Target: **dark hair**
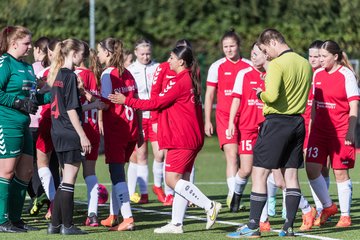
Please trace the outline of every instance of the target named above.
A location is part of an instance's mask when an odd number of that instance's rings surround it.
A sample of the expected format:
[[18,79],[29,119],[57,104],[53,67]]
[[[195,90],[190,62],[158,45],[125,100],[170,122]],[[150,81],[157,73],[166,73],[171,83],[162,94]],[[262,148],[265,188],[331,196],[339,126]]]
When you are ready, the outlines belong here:
[[184,46],[176,46],[172,51],[177,57],[179,59],[183,60],[185,63],[186,67],[191,69],[191,76],[192,82],[194,89],[195,103],[198,104],[200,103],[201,91],[201,80],[199,76],[199,67],[197,62],[193,55],[193,52],[191,48]]
[[0,55],[4,54],[5,53],[9,50],[10,44],[13,41],[17,41],[15,40],[21,39],[27,36],[32,35],[30,31],[26,28],[22,26],[8,26],[4,28],[3,28],[0,33]]
[[42,65],[45,67],[47,67],[51,65],[51,62],[48,55],[49,54],[48,52],[49,50],[53,52],[55,49],[56,45],[60,42],[61,42],[61,40],[56,38],[52,39],[50,39],[47,45],[46,54],[46,55],[42,61]]
[[119,76],[120,74],[121,76],[125,69],[124,64],[125,58],[124,60],[123,48],[123,44],[121,40],[114,38],[109,37],[99,42],[100,47],[104,48],[103,49],[108,51],[111,55],[109,65],[117,68],[119,72]]
[[260,44],[264,44],[267,45],[269,44],[271,40],[275,40],[279,42],[279,43],[286,44],[285,38],[284,37],[278,30],[270,28],[266,29],[259,35],[257,42]]
[[241,39],[240,36],[236,33],[234,28],[229,29],[231,30],[225,32],[221,39],[221,43],[227,38],[231,38],[236,41],[237,44],[240,48],[241,43]]
[[187,47],[191,49],[192,49],[192,46],[190,42],[186,39],[181,39],[177,41],[175,45],[176,47],[183,46]]
[[89,46],[87,42],[82,40],[83,45],[84,45],[83,60],[84,61],[89,58],[90,54],[90,50]]
[[313,41],[310,45],[308,49],[314,48],[316,49],[320,49],[324,42],[325,41],[320,40],[317,40]]
[[347,56],[345,52],[341,50],[340,46],[334,41],[332,40],[327,40],[322,44],[321,49],[324,49],[333,55],[338,55],[337,62],[339,64],[347,67],[355,74],[354,70],[350,62],[349,61]]
[[150,47],[151,49],[152,45],[152,44],[150,40],[143,38],[140,39],[136,41],[134,49],[136,50],[139,47]]
[[47,56],[48,49],[48,45],[50,41],[51,40],[47,37],[41,37],[34,42],[34,47],[36,47],[40,49],[45,55],[41,62],[42,66],[47,67],[50,65],[50,62]]
[[102,70],[101,64],[99,61],[98,56],[97,58],[97,53],[95,49],[90,48],[89,51],[90,52],[89,57],[89,69],[94,73],[96,78],[96,82],[97,86],[101,86],[101,80],[100,82]]

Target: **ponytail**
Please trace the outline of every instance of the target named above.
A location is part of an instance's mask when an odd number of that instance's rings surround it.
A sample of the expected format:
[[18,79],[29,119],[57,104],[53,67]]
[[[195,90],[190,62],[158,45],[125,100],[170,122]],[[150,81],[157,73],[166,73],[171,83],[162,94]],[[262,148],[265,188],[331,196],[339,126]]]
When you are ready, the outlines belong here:
[[62,48],[64,47],[64,43],[62,42],[58,42],[60,43],[57,43],[54,50],[53,51],[53,58],[52,62],[50,66],[49,74],[47,78],[47,83],[52,87],[59,70],[64,63],[65,61],[65,57],[62,53]]
[[172,51],[178,58],[183,60],[185,63],[187,68],[191,70],[190,75],[191,75],[192,83],[194,90],[195,101],[196,105],[201,103],[201,82],[199,66],[196,60],[193,55],[191,48],[184,46],[176,46]]
[[101,77],[102,69],[101,65],[98,59],[96,51],[94,49],[90,48],[89,61],[89,69],[94,73],[96,78],[96,82],[97,86],[101,86],[101,80],[100,82]]

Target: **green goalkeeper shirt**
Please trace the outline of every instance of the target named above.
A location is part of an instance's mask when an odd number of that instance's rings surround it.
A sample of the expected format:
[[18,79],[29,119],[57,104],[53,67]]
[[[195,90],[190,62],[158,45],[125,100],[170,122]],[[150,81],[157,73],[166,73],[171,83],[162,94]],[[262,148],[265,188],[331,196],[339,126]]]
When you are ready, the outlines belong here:
[[21,127],[28,126],[30,121],[29,115],[13,108],[12,107],[14,101],[16,97],[22,99],[26,97],[30,97],[30,91],[36,83],[36,79],[31,65],[20,60],[15,59],[14,57],[7,53],[4,53],[0,58],[0,125],[4,126],[13,127]]

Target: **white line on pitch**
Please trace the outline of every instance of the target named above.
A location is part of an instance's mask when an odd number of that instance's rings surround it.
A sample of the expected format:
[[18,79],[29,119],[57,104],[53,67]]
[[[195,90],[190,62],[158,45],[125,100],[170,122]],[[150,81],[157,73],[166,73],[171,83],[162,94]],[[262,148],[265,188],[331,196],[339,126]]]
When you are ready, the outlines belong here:
[[[171,216],[172,214],[171,212],[167,212],[161,211],[152,210],[140,208],[136,208],[132,207],[132,211],[133,210],[146,213],[153,213],[162,215],[166,215]],[[325,237],[307,234],[300,233],[296,233],[294,234],[298,236],[305,237],[314,239],[325,240],[340,240],[340,239]],[[216,223],[224,224],[225,225],[239,226],[242,224],[234,222],[217,220]],[[195,216],[185,215],[185,218],[189,219],[193,219],[203,221],[208,221],[206,220],[208,219]],[[74,201],[75,203],[83,205],[89,205],[85,202],[79,201]],[[280,230],[275,230],[273,229],[270,231],[275,232],[280,232]],[[102,204],[99,206],[109,206],[109,204]]]

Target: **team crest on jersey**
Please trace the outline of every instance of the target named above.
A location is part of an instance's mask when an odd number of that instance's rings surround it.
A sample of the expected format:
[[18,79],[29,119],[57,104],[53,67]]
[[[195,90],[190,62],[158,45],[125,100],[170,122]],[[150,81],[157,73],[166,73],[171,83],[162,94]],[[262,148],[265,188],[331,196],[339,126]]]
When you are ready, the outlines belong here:
[[224,90],[224,95],[226,96],[230,96],[232,94],[232,90]]

